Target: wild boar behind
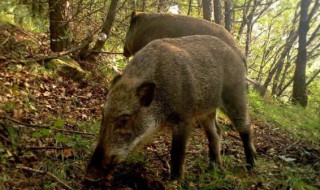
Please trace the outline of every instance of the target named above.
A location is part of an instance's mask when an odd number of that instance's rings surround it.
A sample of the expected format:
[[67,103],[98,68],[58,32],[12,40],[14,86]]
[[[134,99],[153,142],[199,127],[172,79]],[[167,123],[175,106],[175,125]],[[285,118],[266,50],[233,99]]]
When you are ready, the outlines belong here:
[[230,46],[233,50],[237,52],[241,58],[240,64],[245,64],[246,68],[246,59],[244,55],[240,50],[237,45],[231,33],[229,32],[220,25],[206,21],[206,20],[196,18],[188,16],[162,13],[153,13],[133,12],[131,16],[130,25],[126,35],[123,56],[129,57],[133,55],[145,46],[150,42],[157,39],[168,38],[174,38],[193,35],[210,35],[214,36],[218,38]]
[[208,138],[210,161],[220,164],[220,132],[213,121],[216,109],[221,108],[229,117],[235,127],[239,132],[243,143],[247,164],[253,167],[255,160],[255,153],[250,124],[248,120],[245,75],[245,67],[238,64],[239,55],[227,44],[215,37],[204,35],[196,35],[179,38],[155,40],[139,51],[125,69],[122,75],[115,80],[109,93],[104,107],[103,116],[98,144],[88,165],[85,179],[93,181],[108,173],[113,167],[126,159],[128,155],[164,126],[170,126],[172,130],[171,165],[171,179],[179,179],[183,178],[186,146],[192,128],[196,121],[202,125]]

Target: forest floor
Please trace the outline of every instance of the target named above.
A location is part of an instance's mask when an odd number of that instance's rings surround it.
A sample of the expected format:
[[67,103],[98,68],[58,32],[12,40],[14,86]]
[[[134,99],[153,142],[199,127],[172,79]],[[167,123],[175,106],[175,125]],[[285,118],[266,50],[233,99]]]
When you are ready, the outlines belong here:
[[[107,94],[106,82],[95,81],[87,78],[77,81],[63,77],[46,69],[40,63],[27,64],[20,60],[21,55],[18,51],[22,52],[24,57],[47,51],[40,48],[44,45],[34,43],[39,37],[21,30],[0,27],[0,102],[0,189],[176,189],[177,185],[169,181],[169,153],[171,137],[169,128],[161,131],[146,145],[134,154],[124,163],[118,166],[113,174],[113,179],[95,186],[86,186],[82,182],[87,163],[95,146],[101,118],[101,110]],[[229,121],[222,116],[219,120],[223,125],[222,156],[222,168],[213,170],[208,169],[208,149],[206,137],[202,129],[195,126],[190,139],[186,159],[185,181],[182,185],[182,189],[320,189],[320,139],[297,138],[271,121],[263,121],[256,117],[251,118],[255,136],[255,143],[258,155],[257,165],[252,171],[247,171],[245,167],[243,150],[239,136],[230,126]],[[35,44],[32,48],[27,44]]]

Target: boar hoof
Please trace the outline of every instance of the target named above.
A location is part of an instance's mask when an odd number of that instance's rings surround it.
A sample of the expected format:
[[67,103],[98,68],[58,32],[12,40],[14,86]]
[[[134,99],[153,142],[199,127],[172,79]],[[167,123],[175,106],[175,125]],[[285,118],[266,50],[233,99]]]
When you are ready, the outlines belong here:
[[91,183],[99,182],[99,181],[103,180],[104,176],[104,172],[100,170],[94,169],[95,168],[91,169],[89,168],[86,173],[84,177],[83,181]]
[[251,164],[246,164],[246,168],[248,171],[252,170],[255,166],[255,164],[253,163]]

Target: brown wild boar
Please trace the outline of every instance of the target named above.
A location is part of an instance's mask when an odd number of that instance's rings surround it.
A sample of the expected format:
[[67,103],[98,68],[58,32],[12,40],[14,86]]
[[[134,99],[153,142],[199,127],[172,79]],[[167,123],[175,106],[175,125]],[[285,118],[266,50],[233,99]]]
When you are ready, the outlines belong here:
[[232,35],[225,29],[220,25],[201,19],[195,18],[189,16],[179,15],[160,13],[148,13],[138,12],[140,13],[133,12],[131,16],[130,25],[126,35],[123,55],[126,57],[129,57],[133,55],[145,46],[150,42],[157,39],[166,38],[174,38],[192,35],[211,35],[216,37],[220,39],[229,45],[232,49],[238,53],[242,60],[241,63],[246,65],[246,59],[244,55],[240,50],[237,45]]
[[172,130],[171,165],[171,179],[182,179],[184,171],[185,153],[188,139],[192,128],[196,121],[202,125],[206,133],[209,143],[209,152],[210,160],[220,166],[220,132],[213,121],[217,107],[221,108],[230,119],[239,133],[242,140],[247,163],[250,168],[255,164],[255,150],[252,140],[252,133],[248,118],[246,92],[245,69],[244,64],[239,64],[240,56],[227,44],[215,37],[206,35],[196,35],[177,38],[168,38],[153,41],[139,51],[125,69],[122,75],[115,79],[110,90],[104,107],[103,116],[98,144],[88,165],[85,180],[94,181],[102,179],[118,164],[127,159],[129,154],[138,147],[142,145],[154,134],[165,126],[169,126]]
[[[130,25],[126,35],[123,55],[126,57],[129,57],[133,55],[145,46],[150,42],[157,39],[166,38],[174,38],[192,35],[211,35],[216,37],[228,44],[241,58],[242,61],[239,60],[239,64],[244,64],[247,72],[247,63],[245,55],[241,51],[238,47],[232,35],[225,29],[220,25],[206,21],[206,20],[194,18],[189,16],[177,15],[161,13],[148,13],[138,12],[140,13],[132,12],[131,18]],[[264,90],[263,86],[257,81],[246,77],[247,82],[253,85],[253,88],[262,94]]]

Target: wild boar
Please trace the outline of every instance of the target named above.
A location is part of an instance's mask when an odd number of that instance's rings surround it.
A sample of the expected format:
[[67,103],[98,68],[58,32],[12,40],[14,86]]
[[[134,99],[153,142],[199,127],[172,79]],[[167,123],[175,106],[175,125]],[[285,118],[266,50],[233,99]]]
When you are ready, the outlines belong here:
[[160,13],[153,13],[133,12],[131,16],[130,25],[125,38],[125,42],[123,54],[125,57],[129,57],[133,55],[145,46],[150,42],[157,39],[166,38],[174,38],[192,35],[211,35],[216,37],[228,44],[232,49],[238,53],[242,60],[241,64],[245,64],[247,70],[246,60],[245,55],[241,52],[236,43],[231,33],[229,32],[220,25],[201,19],[195,18],[189,16],[179,15]]
[[227,44],[216,37],[205,35],[195,35],[178,38],[170,38],[155,40],[139,51],[125,69],[122,75],[117,77],[112,83],[104,108],[98,144],[88,165],[85,179],[89,181],[96,181],[107,175],[118,164],[127,159],[129,154],[144,143],[165,126],[169,126],[172,130],[171,163],[171,179],[183,179],[186,146],[192,128],[196,121],[202,125],[206,133],[209,143],[209,152],[210,160],[220,165],[220,132],[213,121],[217,107],[221,108],[238,131],[242,140],[247,163],[250,168],[255,164],[255,149],[253,144],[251,128],[248,118],[246,93],[245,70],[244,64],[239,64],[240,56]]
[[[161,13],[148,13],[138,12],[140,13],[133,12],[131,16],[130,25],[126,35],[124,48],[123,53],[124,57],[129,57],[133,55],[150,42],[157,39],[166,38],[173,38],[186,36],[193,35],[211,35],[216,37],[228,44],[241,58],[242,61],[239,60],[239,64],[244,64],[247,72],[247,63],[245,55],[241,51],[238,47],[231,33],[230,33],[220,25],[206,21],[206,20],[194,18],[189,16],[177,15]],[[254,89],[258,91],[261,95],[264,90],[263,86],[259,82],[252,79],[246,77],[248,84],[252,84]]]

